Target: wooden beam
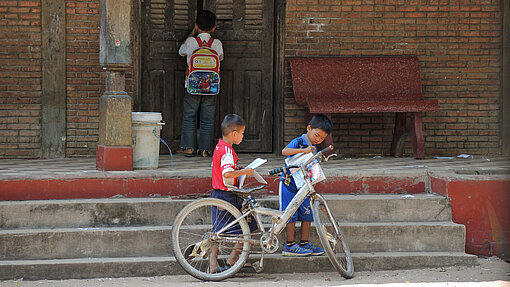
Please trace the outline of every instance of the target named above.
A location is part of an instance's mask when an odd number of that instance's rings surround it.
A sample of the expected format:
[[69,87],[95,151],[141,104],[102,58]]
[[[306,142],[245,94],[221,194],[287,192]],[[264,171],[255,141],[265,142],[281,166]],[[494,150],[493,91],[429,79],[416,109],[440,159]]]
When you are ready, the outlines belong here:
[[99,60],[101,65],[107,67],[111,64],[116,65],[125,65],[126,68],[132,64],[131,53],[131,1],[129,0],[100,0],[100,56]]
[[502,1],[503,3],[503,47],[503,70],[502,74],[503,92],[502,90],[501,112],[502,116],[501,117],[501,151],[503,155],[510,155],[510,1]]
[[65,23],[65,0],[42,0],[41,4],[42,10],[42,87],[41,104],[42,108],[41,117],[41,157],[65,157],[66,139],[66,74],[65,59],[66,55],[65,50],[66,46],[65,39],[66,30]]
[[273,153],[281,155],[281,149],[285,146],[283,141],[284,135],[284,104],[285,82],[285,48],[284,44],[285,30],[285,22],[286,0],[279,1],[275,1],[275,37],[274,68],[273,87],[274,92],[273,117]]

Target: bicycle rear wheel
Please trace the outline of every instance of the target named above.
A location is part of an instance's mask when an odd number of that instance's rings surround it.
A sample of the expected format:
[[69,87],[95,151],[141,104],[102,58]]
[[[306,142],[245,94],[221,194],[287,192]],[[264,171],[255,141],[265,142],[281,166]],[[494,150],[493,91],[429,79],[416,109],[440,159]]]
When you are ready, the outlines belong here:
[[[250,247],[250,243],[245,240],[250,238],[250,229],[245,219],[241,219],[238,223],[228,228],[225,232],[217,233],[230,222],[240,217],[241,213],[238,209],[229,203],[223,200],[214,198],[204,198],[191,203],[182,209],[176,217],[172,229],[172,247],[173,253],[177,261],[187,273],[201,280],[214,281],[218,281],[231,277],[241,269],[248,258]],[[209,265],[209,256],[215,248],[218,252],[217,261],[222,270],[210,270]],[[240,251],[238,259],[232,266],[227,265],[227,260],[235,248]]]
[[321,242],[330,261],[336,270],[344,277],[348,279],[352,278],[354,271],[354,267],[350,251],[346,240],[341,229],[327,205],[323,197],[317,194],[312,205],[312,209],[314,221]]

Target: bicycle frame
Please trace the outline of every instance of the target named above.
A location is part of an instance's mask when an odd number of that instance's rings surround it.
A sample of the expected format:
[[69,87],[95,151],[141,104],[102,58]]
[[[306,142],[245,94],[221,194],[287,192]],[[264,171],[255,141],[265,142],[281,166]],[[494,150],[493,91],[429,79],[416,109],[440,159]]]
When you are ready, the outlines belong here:
[[[256,218],[260,214],[276,216],[278,219],[276,223],[268,231],[277,235],[284,229],[288,222],[288,221],[297,210],[305,199],[308,196],[315,193],[315,191],[309,177],[306,178],[306,183],[296,194],[287,207],[283,212],[275,209],[271,209],[258,206],[256,206],[251,210],[247,213],[253,213]],[[260,227],[263,233],[265,231],[262,225]]]
[[[247,198],[253,203],[242,216],[228,224],[217,232],[219,234],[227,230],[244,218],[246,218],[252,214],[256,221],[262,233],[266,232],[259,215],[273,216],[273,226],[267,231],[272,235],[279,235],[286,226],[289,220],[298,209],[306,197],[317,195],[309,176],[306,170],[306,165],[316,158],[315,156],[305,163],[298,166],[305,175],[305,184],[296,194],[284,211],[262,207],[250,196]],[[244,239],[234,239],[240,241],[248,241],[257,244],[258,240]]]

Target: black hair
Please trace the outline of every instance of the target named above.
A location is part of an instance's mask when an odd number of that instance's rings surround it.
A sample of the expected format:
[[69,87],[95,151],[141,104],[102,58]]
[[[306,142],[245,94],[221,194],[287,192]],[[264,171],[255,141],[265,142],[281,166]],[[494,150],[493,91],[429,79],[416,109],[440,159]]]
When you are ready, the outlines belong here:
[[331,121],[328,117],[323,114],[315,114],[309,123],[309,126],[313,129],[317,128],[327,133],[328,134],[330,133],[332,129],[332,125]]
[[211,31],[215,26],[216,19],[216,15],[212,12],[207,10],[203,10],[198,14],[196,19],[196,23],[199,29],[203,31]]
[[227,114],[224,118],[221,124],[222,135],[224,136],[227,135],[234,130],[235,130],[240,127],[245,127],[246,123],[244,119],[240,116],[236,114]]

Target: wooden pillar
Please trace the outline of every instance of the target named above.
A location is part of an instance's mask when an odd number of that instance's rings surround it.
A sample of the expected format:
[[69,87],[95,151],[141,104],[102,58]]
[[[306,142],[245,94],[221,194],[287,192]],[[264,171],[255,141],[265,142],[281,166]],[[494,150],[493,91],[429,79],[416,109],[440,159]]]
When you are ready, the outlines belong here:
[[273,114],[273,153],[280,155],[283,147],[285,147],[284,138],[284,129],[285,111],[284,107],[285,87],[285,26],[286,4],[286,0],[275,2],[276,15],[275,22],[276,26],[275,49],[276,47],[275,56],[274,90],[274,96],[273,105],[274,109]]
[[42,49],[42,83],[41,106],[41,157],[65,157],[66,139],[66,64],[65,59],[66,55],[65,50],[66,45],[65,40],[66,29],[65,25],[66,21],[65,16],[65,0],[42,0],[41,5],[41,13],[42,37],[41,41]]
[[501,126],[502,124],[501,133],[501,143],[502,145],[501,150],[503,155],[510,155],[510,1],[504,0],[502,6],[503,4],[503,69],[502,78],[503,88],[501,106],[502,104],[501,113]]
[[132,103],[131,98],[125,91],[125,73],[131,64],[131,41],[130,37],[131,31],[130,23],[131,15],[131,0],[100,0],[100,7],[101,24],[100,31],[100,63],[106,71],[106,89],[100,100],[99,133],[99,140],[96,155],[96,169],[101,170],[133,170],[133,153],[131,145],[131,117]]

